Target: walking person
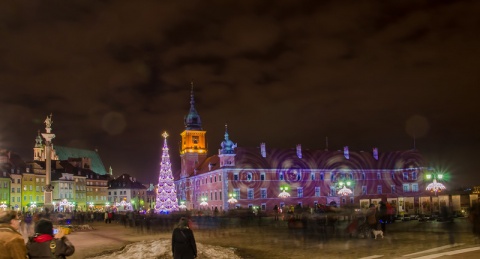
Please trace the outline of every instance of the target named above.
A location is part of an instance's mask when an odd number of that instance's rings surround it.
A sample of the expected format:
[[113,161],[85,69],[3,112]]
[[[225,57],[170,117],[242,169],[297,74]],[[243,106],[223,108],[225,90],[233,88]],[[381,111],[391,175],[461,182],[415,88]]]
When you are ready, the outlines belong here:
[[278,221],[279,217],[278,219],[279,210],[278,205],[275,205],[273,209],[274,211],[274,220],[277,221]]
[[[378,224],[376,213],[377,215],[377,210],[375,205],[374,204],[370,204],[366,214],[366,220],[370,230],[377,230],[377,222]],[[374,237],[372,233],[371,235],[373,237]]]
[[28,255],[30,259],[52,258],[63,259],[71,255],[75,252],[75,248],[71,242],[64,235],[64,233],[59,231],[55,236],[53,232],[53,225],[51,221],[46,219],[40,219],[37,223],[35,227],[35,235],[29,238],[27,244]]
[[21,221],[15,211],[9,211],[1,211],[0,214],[0,259],[23,259],[27,258],[27,250],[22,235],[17,231],[19,230]]
[[387,204],[386,204],[382,201],[380,201],[379,214],[380,221],[381,227],[381,231],[382,229],[384,236],[386,233],[386,226],[388,219],[387,208]]
[[174,259],[191,259],[197,257],[197,249],[195,239],[193,233],[193,231],[189,228],[188,223],[188,218],[182,217],[179,222],[177,226],[173,231],[172,236],[172,251]]

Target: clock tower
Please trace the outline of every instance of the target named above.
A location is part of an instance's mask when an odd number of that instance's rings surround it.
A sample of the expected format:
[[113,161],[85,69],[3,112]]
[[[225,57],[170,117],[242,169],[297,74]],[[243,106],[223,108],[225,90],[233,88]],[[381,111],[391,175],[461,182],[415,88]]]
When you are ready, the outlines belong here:
[[181,167],[180,179],[185,178],[189,176],[194,175],[194,169],[207,158],[207,152],[206,141],[205,137],[206,133],[202,128],[201,120],[199,115],[194,106],[193,83],[192,84],[191,92],[190,109],[189,113],[185,116],[184,120],[185,130],[181,134],[181,143],[180,147]]

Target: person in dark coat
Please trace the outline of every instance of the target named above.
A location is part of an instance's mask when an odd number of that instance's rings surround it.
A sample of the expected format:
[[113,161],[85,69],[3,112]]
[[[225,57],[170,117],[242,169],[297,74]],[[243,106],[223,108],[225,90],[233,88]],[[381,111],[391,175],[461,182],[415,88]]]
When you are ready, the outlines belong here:
[[192,230],[188,226],[188,218],[182,217],[179,222],[177,226],[173,231],[172,236],[172,251],[174,259],[189,259],[197,257],[197,249],[195,239]]
[[59,258],[64,259],[74,253],[75,248],[71,242],[65,237],[63,232],[59,231],[57,234],[53,235],[53,225],[51,221],[46,219],[41,219],[36,223],[35,230],[36,234],[28,239],[27,246],[28,254],[30,259],[53,258]]

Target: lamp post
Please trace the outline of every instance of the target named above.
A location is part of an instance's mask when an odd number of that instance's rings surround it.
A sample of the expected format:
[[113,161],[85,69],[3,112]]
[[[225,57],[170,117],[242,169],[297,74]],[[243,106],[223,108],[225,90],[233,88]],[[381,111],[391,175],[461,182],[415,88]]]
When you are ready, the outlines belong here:
[[90,211],[93,211],[94,203],[92,202],[88,202]]
[[426,176],[427,180],[429,180],[433,179],[433,182],[427,185],[426,190],[429,191],[434,192],[435,194],[436,197],[439,191],[440,193],[441,191],[446,189],[446,187],[441,183],[437,182],[437,178],[438,180],[442,180],[443,178],[443,174],[427,174]]
[[1,209],[2,207],[3,211],[6,211],[6,208],[9,206],[5,204],[7,203],[4,201],[3,200],[0,206]]
[[202,203],[201,201],[200,206],[204,207],[208,206],[207,198],[206,197],[202,197],[201,199]]
[[239,201],[235,198],[236,196],[236,194],[234,193],[230,193],[229,196],[230,198],[228,199],[228,203],[233,205],[237,203]]
[[[438,195],[438,193],[446,189],[445,185],[436,181],[438,180],[442,180],[444,176],[440,173],[430,173],[432,174],[427,174],[426,177],[427,180],[431,180],[433,179],[432,183],[428,184],[426,188],[426,190],[431,192],[434,193],[436,198],[438,202],[438,208],[440,212],[440,203]],[[432,205],[432,215],[433,213],[433,203]],[[433,202],[433,196],[432,198],[432,204]]]
[[185,201],[181,201],[179,207],[179,209],[184,210],[188,209],[187,208],[186,204],[185,206]]
[[286,198],[290,197],[290,194],[286,191],[288,191],[288,187],[287,186],[284,186],[280,187],[281,192],[280,193],[278,196],[278,197],[283,199]]
[[35,201],[34,201],[30,203],[30,208],[33,212],[37,206]]
[[341,189],[339,190],[338,190],[337,194],[343,196],[348,196],[353,194],[353,191],[349,188],[352,184],[352,182],[351,181],[347,181],[345,182],[342,181],[338,182],[338,187],[336,187]]

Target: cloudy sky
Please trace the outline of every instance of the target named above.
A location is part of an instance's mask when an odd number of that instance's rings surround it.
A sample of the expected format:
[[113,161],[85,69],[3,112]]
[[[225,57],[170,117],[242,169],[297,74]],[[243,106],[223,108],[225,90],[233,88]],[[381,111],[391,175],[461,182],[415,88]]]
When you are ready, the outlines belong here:
[[142,183],[157,182],[163,131],[167,131],[174,171],[179,170],[178,145],[184,117],[189,111],[190,81],[194,81],[195,101],[207,134],[210,155],[217,153],[227,122],[231,139],[240,146],[254,147],[265,141],[270,148],[295,147],[296,143],[307,149],[324,149],[326,136],[332,151],[348,145],[352,151],[369,151],[376,146],[381,152],[417,148],[429,159],[429,166],[451,173],[450,185],[478,184],[480,131],[479,121],[480,9],[480,1],[216,1],[208,0],[177,1],[19,0],[0,1],[0,147],[13,150],[28,160],[32,158],[34,142],[38,130],[44,132],[46,115],[53,113],[54,144],[93,150],[98,149],[106,167],[112,166],[115,175],[127,173],[137,177]]

